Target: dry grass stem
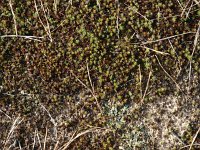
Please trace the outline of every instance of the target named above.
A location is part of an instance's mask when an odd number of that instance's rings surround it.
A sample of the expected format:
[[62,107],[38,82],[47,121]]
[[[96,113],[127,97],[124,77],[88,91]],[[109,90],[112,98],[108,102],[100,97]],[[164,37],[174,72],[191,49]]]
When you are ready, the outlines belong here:
[[5,149],[8,142],[12,136],[14,132],[14,131],[17,127],[17,126],[24,120],[20,118],[22,117],[18,116],[14,121],[9,132],[7,137],[4,143],[4,147],[3,150]]
[[7,115],[4,111],[0,109],[0,113],[1,111],[7,118],[12,119],[9,115]]
[[180,1],[178,0],[177,1],[183,11],[183,7]]
[[39,20],[47,34],[51,42],[53,41],[51,34],[50,27],[46,13],[46,11],[41,0],[40,1],[41,7],[46,21],[46,25],[45,26],[40,16],[38,8],[36,1],[37,0],[34,0],[34,1],[36,12],[38,16]]
[[73,134],[70,140],[59,149],[60,150],[64,150],[68,148],[71,143],[81,136],[86,134],[89,133],[94,132],[98,132],[100,128],[101,129],[102,128],[96,127],[93,128],[89,129],[80,133],[78,133],[75,137],[75,133]]
[[189,34],[193,34],[197,32],[187,32],[185,33],[179,34],[167,37],[156,40],[155,40],[144,42],[140,43],[142,42],[138,43],[132,43],[135,44],[142,44],[143,45],[147,44],[154,43],[166,40],[171,39],[176,37],[185,35]]
[[44,142],[43,150],[47,149],[46,148],[46,144],[48,131],[47,126],[46,129]]
[[41,42],[43,41],[39,39],[43,39],[44,37],[30,36],[16,35],[2,35],[4,36],[0,36],[2,38],[7,38],[12,37],[10,38],[14,37],[19,38],[23,38],[33,40],[40,42]]
[[191,150],[194,143],[200,131],[200,126],[193,138],[192,142],[191,142],[189,150]]
[[139,80],[140,86],[140,91],[141,98],[142,100],[143,96],[142,92],[143,94],[142,89],[142,77],[140,65],[139,66],[139,78],[140,82]]
[[36,129],[36,134],[40,148],[41,150],[42,148],[41,141],[38,133],[38,129]]
[[98,9],[102,8],[100,6],[99,0],[96,0],[97,6],[100,8]]
[[150,49],[149,50],[154,52],[158,54],[167,55],[171,55],[169,53],[163,52],[150,48],[146,46],[138,46],[146,49]]
[[57,150],[58,148],[59,140],[58,140],[55,145],[53,150]]
[[54,0],[53,6],[54,12],[57,16],[57,7],[59,4],[60,0]]
[[49,111],[41,104],[41,106],[47,113],[50,118],[50,120],[54,126],[54,134],[57,139],[57,124],[55,120],[51,115]]
[[177,88],[181,91],[181,89],[177,82],[172,78],[174,77],[171,77],[171,76],[164,68],[161,64],[157,56],[155,55],[156,58],[159,64],[162,69],[166,74],[175,84]]
[[94,98],[101,113],[102,113],[102,109],[95,94],[94,92],[94,88],[90,77],[88,65],[87,66],[88,77],[91,85],[91,88],[90,88],[84,83],[74,74],[72,70],[70,70],[71,73],[79,82],[80,83],[87,89],[88,89],[88,90],[92,95]]
[[149,21],[149,19],[145,16],[143,15],[139,12],[133,9],[132,9],[134,12],[138,14],[145,19]]
[[198,2],[197,0],[193,0],[197,6],[198,5],[200,8],[200,1]]
[[32,150],[36,149],[35,148],[36,138],[36,132],[37,132],[35,128],[34,137]]
[[9,4],[13,18],[15,29],[15,34],[18,35],[17,25],[16,18],[12,5],[12,1],[10,0],[9,0]]
[[151,76],[152,72],[151,70],[149,73],[149,74],[146,86],[142,99],[141,103],[142,102],[143,103],[148,89]]
[[118,40],[119,38],[119,1],[117,0],[115,0],[115,2],[117,6],[117,17],[116,22],[117,34]]
[[190,2],[190,0],[188,0],[188,1],[183,9],[182,14],[181,12],[181,17],[182,17],[186,10]]
[[[190,147],[190,145],[186,145],[182,147],[181,146],[180,150],[183,149],[184,149],[188,147]],[[193,144],[193,146],[200,146],[200,144]]]
[[189,85],[188,89],[190,89],[191,79],[192,65],[192,59],[197,45],[200,32],[200,21],[198,22],[199,24],[195,37],[193,46],[193,50],[191,56],[191,58],[189,62],[189,76],[188,74],[189,78],[188,76],[189,81]]
[[186,14],[186,18],[188,18],[191,10],[193,6],[193,0],[192,3],[189,8]]

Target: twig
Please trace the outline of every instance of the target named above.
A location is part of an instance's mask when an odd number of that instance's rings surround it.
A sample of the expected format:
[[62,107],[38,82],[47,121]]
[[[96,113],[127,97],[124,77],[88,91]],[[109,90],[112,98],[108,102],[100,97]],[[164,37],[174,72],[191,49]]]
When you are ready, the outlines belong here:
[[142,102],[142,104],[146,95],[147,90],[148,90],[150,79],[152,72],[151,70],[149,73],[149,74],[147,83],[144,94],[143,93]]
[[4,144],[4,148],[2,149],[5,149],[7,143],[12,136],[14,131],[17,127],[23,120],[24,119],[20,119],[22,118],[18,116],[14,121],[9,132],[5,142]]
[[36,130],[35,128],[34,137],[33,146],[32,150],[36,149],[35,148],[36,138]]
[[143,18],[149,21],[149,19],[145,16],[139,12],[135,9],[130,7],[129,5],[128,8],[132,10],[136,13],[138,14]]
[[14,37],[19,38],[23,38],[33,40],[40,42],[43,42],[39,39],[43,39],[44,37],[31,36],[17,35],[4,35],[0,36],[2,38]]
[[15,29],[15,34],[18,35],[17,26],[16,17],[14,11],[13,12],[12,2],[13,1],[9,0],[9,4],[13,18]]
[[142,42],[136,43],[132,43],[135,44],[137,45],[138,44],[144,44],[142,45],[147,44],[154,43],[166,40],[180,36],[188,34],[193,34],[197,32],[188,32],[180,34],[167,37],[156,40],[149,41],[141,43]]
[[50,120],[54,126],[54,131],[57,138],[57,124],[55,120],[55,118],[54,120],[50,113],[44,106],[45,105],[40,104],[41,106],[47,113],[50,118]]
[[188,1],[184,8],[183,9],[182,14],[181,12],[181,17],[182,17],[186,10],[186,9],[190,2],[190,0],[188,0]]
[[46,131],[45,135],[44,144],[43,150],[47,149],[46,148],[47,135],[48,131],[47,127],[46,126]]
[[183,145],[187,145],[185,143],[177,133],[173,130],[172,129],[172,133]]
[[57,149],[59,143],[59,140],[58,140],[55,145],[54,148],[54,150],[58,150]]
[[172,75],[169,75],[169,74],[164,68],[161,64],[157,56],[155,55],[156,58],[160,66],[166,74],[175,84],[180,91],[181,91],[181,89],[177,82],[170,76]]
[[19,140],[18,142],[20,150],[22,150],[22,148]]
[[80,133],[78,133],[74,138],[75,133],[73,134],[70,140],[59,149],[59,150],[63,150],[67,149],[72,142],[81,136],[91,132],[97,132],[99,128],[100,129],[102,128],[96,127],[93,128],[89,129]]
[[97,6],[100,8],[98,9],[102,8],[100,6],[99,0],[96,0]]
[[73,5],[73,0],[69,0],[70,4]]
[[200,1],[198,2],[197,0],[193,0],[196,4],[197,5],[200,7]]
[[169,53],[158,51],[154,49],[148,47],[141,45],[143,46],[138,46],[140,47],[148,49],[159,54],[166,55],[171,55]]
[[88,71],[89,71],[88,67],[87,66],[88,77],[90,81],[91,87],[93,89],[87,88],[89,87],[84,83],[74,74],[72,70],[70,70],[71,74],[83,85],[86,89],[89,89],[88,90],[92,95],[94,98],[101,113],[102,113],[102,110],[97,98],[95,94],[93,88],[94,90],[94,88],[91,81],[90,75]]
[[38,140],[40,148],[41,150],[42,148],[40,138],[38,133],[38,129],[37,128],[36,133]]
[[192,60],[194,53],[195,52],[198,41],[199,36],[200,32],[199,34],[200,30],[200,21],[198,22],[199,24],[199,26],[196,33],[193,46],[193,50],[191,55],[191,59],[189,61],[189,66],[190,64],[189,71],[189,78],[188,76],[189,80],[189,90],[190,88],[191,80],[191,76],[192,64]]
[[186,14],[186,18],[188,18],[191,10],[193,6],[193,0],[192,3],[189,8],[188,12]]
[[[186,145],[182,147],[181,146],[180,150],[184,148],[190,147],[190,145]],[[200,146],[200,144],[196,143],[198,144],[193,144],[193,146]]]
[[140,66],[139,64],[139,75],[140,85],[140,89],[141,99],[143,97],[142,90],[142,76]]
[[194,143],[200,131],[200,126],[196,133],[194,137],[193,138],[192,142],[191,142],[189,150],[191,150]]
[[7,117],[10,119],[13,119],[3,111],[0,109],[0,113],[1,112]]
[[119,38],[119,31],[120,33],[119,28],[119,1],[117,0],[114,1],[117,3],[117,17],[116,22],[117,34],[118,40]]
[[[46,11],[43,4],[42,0],[40,0],[41,5],[44,15],[46,22],[46,30],[49,36],[51,43],[53,40],[51,34],[49,22],[46,14]],[[47,8],[48,8],[48,7],[47,6]]]
[[53,6],[54,10],[54,13],[57,14],[57,7],[60,1],[61,0],[54,0]]
[[180,1],[178,0],[177,1],[183,11],[183,7]]
[[39,20],[47,34],[51,42],[53,41],[52,38],[49,24],[48,19],[46,15],[46,12],[43,5],[42,1],[40,0],[42,10],[43,10],[44,15],[46,22],[47,25],[44,25],[44,23],[42,21],[41,17],[40,17],[37,5],[36,0],[34,0],[34,1],[36,12],[38,16]]

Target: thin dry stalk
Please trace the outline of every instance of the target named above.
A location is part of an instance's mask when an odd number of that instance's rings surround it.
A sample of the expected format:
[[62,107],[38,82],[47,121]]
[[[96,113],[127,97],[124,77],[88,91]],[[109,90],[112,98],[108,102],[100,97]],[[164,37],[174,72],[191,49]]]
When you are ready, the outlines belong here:
[[13,119],[3,111],[0,109],[0,113],[1,112],[7,117],[10,119]]
[[57,150],[58,148],[59,140],[58,140],[55,145],[54,148],[54,150]]
[[171,77],[171,76],[164,68],[161,64],[157,56],[155,55],[156,58],[160,66],[165,73],[175,84],[177,88],[181,91],[181,89],[177,82]]
[[[182,15],[180,14],[181,15],[176,15],[168,16],[164,16],[159,18],[160,20],[163,19],[167,19],[175,17],[180,17]],[[200,9],[197,9],[190,11],[190,13],[193,12],[198,11]],[[150,19],[150,21],[154,21],[159,19],[157,18],[152,18],[154,19]],[[198,4],[194,4],[192,7],[196,6]],[[188,9],[187,7],[186,11]],[[200,5],[200,2],[199,3]]]
[[177,140],[178,138],[179,142],[180,142],[184,145],[186,144],[184,142],[176,132],[172,131],[172,133]]
[[73,5],[73,0],[69,0],[70,4]]
[[139,80],[140,84],[140,89],[141,99],[143,96],[142,92],[143,94],[142,89],[142,77],[140,65],[139,66],[139,78],[140,82]]
[[54,12],[57,16],[57,7],[59,4],[60,0],[54,0],[53,6]]
[[46,109],[44,105],[40,104],[41,106],[47,113],[50,118],[50,120],[54,126],[54,131],[56,138],[57,136],[57,124],[55,120],[51,115],[50,112]]
[[200,1],[198,2],[197,0],[193,0],[196,4],[197,5],[200,7]]
[[192,3],[189,8],[187,13],[186,14],[186,18],[188,18],[191,10],[193,6],[193,0]]
[[132,43],[137,45],[138,44],[143,44],[143,45],[147,44],[154,43],[166,40],[171,39],[176,37],[181,36],[188,34],[193,34],[197,32],[188,32],[180,34],[167,37],[156,40],[144,42],[140,43],[142,42],[138,43]]
[[[51,42],[52,42],[52,38],[50,28],[49,22],[47,16],[46,11],[43,4],[42,0],[40,0],[41,5],[44,15],[46,22],[46,29],[49,36]],[[48,6],[47,9],[48,11]]]
[[[92,95],[94,98],[101,113],[102,113],[102,109],[95,94],[93,90],[91,89],[84,83],[74,74],[72,70],[70,70],[71,74],[83,85],[87,90],[88,88],[88,90]],[[90,77],[89,73],[88,72],[88,77],[90,81],[91,87],[92,89],[93,87]]]
[[74,137],[75,134],[73,134],[70,140],[59,149],[60,150],[64,150],[68,148],[71,143],[81,136],[86,134],[89,133],[94,132],[98,132],[100,128],[101,129],[102,128],[96,127],[93,128],[89,129],[80,133],[79,133]]
[[[127,5],[129,9],[140,15],[141,17],[149,21],[149,19],[145,16],[139,12],[134,8],[131,7]],[[125,3],[125,5],[126,5],[126,4]]]
[[12,1],[10,0],[9,0],[9,4],[13,18],[15,29],[15,34],[18,35],[17,25],[16,18],[12,5]]
[[[186,145],[182,147],[181,146],[180,150],[183,149],[184,149],[188,147],[190,147],[190,145]],[[200,144],[193,144],[193,146],[200,146]]]
[[4,36],[0,36],[2,38],[14,37],[19,38],[23,38],[33,40],[40,42],[41,42],[43,41],[39,39],[43,39],[44,37],[30,36],[16,35],[2,35]]
[[200,131],[200,126],[194,137],[193,138],[192,142],[191,142],[189,150],[191,150],[194,143]]
[[142,104],[144,100],[149,86],[150,79],[152,72],[151,70],[149,73],[147,84],[143,95],[141,103],[142,101]]
[[199,26],[196,33],[193,46],[193,50],[191,56],[191,58],[189,62],[189,67],[190,65],[189,70],[189,78],[188,76],[189,80],[189,88],[190,90],[191,78],[192,64],[192,60],[194,53],[195,52],[198,41],[199,36],[200,32],[200,20],[199,22]]
[[149,49],[149,50],[159,54],[166,55],[171,55],[169,53],[163,52],[150,48],[146,46],[142,46],[144,45],[140,46],[138,46],[144,48]]
[[18,142],[20,150],[22,150],[21,144],[22,143]]
[[89,80],[93,93],[95,93],[94,87],[92,81],[91,80],[90,73],[88,65],[88,62],[86,65],[87,69],[87,73],[88,73]]
[[98,9],[102,8],[100,6],[99,0],[96,0],[97,6],[100,8]]
[[46,25],[45,26],[40,16],[38,8],[36,1],[37,0],[34,0],[34,1],[36,12],[38,16],[39,20],[47,34],[51,42],[53,41],[51,34],[50,27],[46,13],[46,11],[41,0],[40,1],[41,7],[46,21]]
[[177,1],[183,11],[183,7],[180,1],[178,0]]
[[120,1],[116,0],[115,1],[117,5],[117,17],[116,22],[117,34],[118,40],[119,38],[119,2]]
[[24,120],[20,118],[22,117],[18,116],[14,121],[9,132],[7,137],[4,143],[4,147],[3,150],[5,149],[8,142],[12,136],[14,132],[14,131],[17,127],[17,126]]
[[36,129],[36,134],[40,148],[41,150],[42,148],[41,141],[38,133],[38,129]]
[[47,127],[46,126],[46,131],[45,136],[43,149],[44,150],[46,149],[46,144],[48,131]]
[[32,150],[36,149],[35,148],[36,138],[36,130],[35,128],[34,137],[34,138]]
[[181,12],[181,17],[182,17],[186,10],[190,2],[190,0],[188,0],[188,1],[184,8],[183,9],[182,14]]

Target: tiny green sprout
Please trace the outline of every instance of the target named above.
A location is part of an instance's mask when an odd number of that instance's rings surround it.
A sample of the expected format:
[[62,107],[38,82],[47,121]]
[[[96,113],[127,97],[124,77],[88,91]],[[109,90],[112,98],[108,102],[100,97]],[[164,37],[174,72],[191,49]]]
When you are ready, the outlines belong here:
[[200,10],[197,11],[197,16],[199,16],[200,18]]

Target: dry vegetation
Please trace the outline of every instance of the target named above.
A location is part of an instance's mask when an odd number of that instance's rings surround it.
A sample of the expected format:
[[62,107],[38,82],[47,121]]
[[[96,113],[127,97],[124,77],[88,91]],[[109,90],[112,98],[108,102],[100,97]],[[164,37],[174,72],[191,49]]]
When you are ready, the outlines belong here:
[[198,0],[76,0],[28,0],[24,1],[12,0],[1,0],[0,5],[0,149],[6,150],[11,149],[34,149],[50,150],[81,149],[130,150],[134,149],[149,150],[158,149],[162,150],[181,149],[187,149],[191,150],[200,149],[200,43],[200,4]]

